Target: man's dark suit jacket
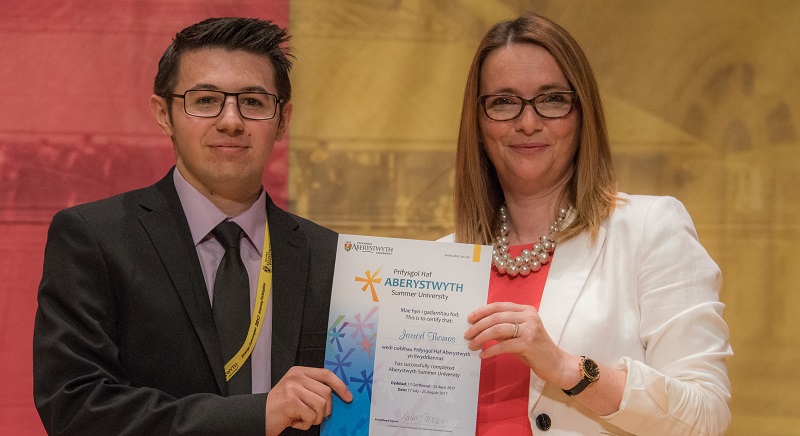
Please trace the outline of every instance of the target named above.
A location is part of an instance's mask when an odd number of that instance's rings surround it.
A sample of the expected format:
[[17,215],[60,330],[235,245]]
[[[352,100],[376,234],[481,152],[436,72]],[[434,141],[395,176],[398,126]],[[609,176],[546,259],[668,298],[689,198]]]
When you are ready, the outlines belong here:
[[[34,401],[49,434],[121,435],[126,434],[187,434],[264,435],[266,394],[225,397],[227,390],[223,372],[223,362],[207,292],[196,250],[170,173],[153,186],[61,211],[54,217],[48,235],[34,334]],[[292,365],[322,367],[336,247],[336,233],[281,210],[267,199],[267,213],[274,262],[271,377],[275,385]],[[284,434],[307,434],[289,428]]]

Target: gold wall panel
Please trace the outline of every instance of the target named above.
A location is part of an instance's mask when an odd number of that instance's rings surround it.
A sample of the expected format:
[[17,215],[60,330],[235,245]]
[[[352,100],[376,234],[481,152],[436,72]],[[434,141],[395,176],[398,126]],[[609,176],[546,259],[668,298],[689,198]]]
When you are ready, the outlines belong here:
[[481,36],[494,23],[532,9],[559,22],[573,34],[587,53],[600,83],[621,189],[630,193],[670,195],[682,200],[693,216],[702,242],[723,270],[725,315],[731,329],[735,357],[729,363],[733,392],[731,435],[775,435],[800,434],[800,261],[800,1],[623,1],[583,2],[488,0],[312,0],[291,2],[291,26],[297,60],[293,74],[295,116],[291,124],[289,190],[291,210],[341,232],[432,239],[452,231],[452,186],[454,151],[467,68]]

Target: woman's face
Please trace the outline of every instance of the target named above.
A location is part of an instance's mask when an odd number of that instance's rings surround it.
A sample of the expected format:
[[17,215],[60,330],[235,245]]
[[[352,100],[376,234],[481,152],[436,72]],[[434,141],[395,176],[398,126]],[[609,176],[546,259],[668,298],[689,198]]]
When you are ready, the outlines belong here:
[[[502,187],[506,195],[543,196],[562,190],[572,174],[573,160],[578,146],[580,115],[577,104],[566,117],[554,119],[541,118],[530,105],[526,105],[521,116],[509,121],[495,121],[488,118],[484,111],[480,109],[479,123],[486,152],[496,170]],[[530,99],[547,92],[572,90],[566,78],[551,54],[543,47],[531,44],[515,44],[497,49],[486,57],[481,72],[480,95],[495,94],[511,94]]]

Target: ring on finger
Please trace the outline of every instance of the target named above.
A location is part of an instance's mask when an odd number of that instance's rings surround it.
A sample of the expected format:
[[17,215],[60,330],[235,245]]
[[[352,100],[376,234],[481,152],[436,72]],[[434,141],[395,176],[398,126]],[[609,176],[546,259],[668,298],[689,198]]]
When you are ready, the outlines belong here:
[[514,324],[514,333],[511,338],[513,338],[512,339],[517,337],[519,332],[519,324],[520,323],[516,322]]

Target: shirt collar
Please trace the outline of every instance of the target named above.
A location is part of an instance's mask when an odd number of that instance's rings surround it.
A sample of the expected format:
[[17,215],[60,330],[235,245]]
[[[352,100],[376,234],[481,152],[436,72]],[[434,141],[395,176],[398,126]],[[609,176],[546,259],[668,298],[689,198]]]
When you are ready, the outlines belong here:
[[192,236],[193,242],[196,246],[211,236],[210,232],[220,223],[229,218],[241,227],[245,233],[251,245],[255,248],[259,255],[262,255],[264,235],[267,218],[266,213],[266,193],[263,188],[258,198],[250,208],[235,217],[228,217],[221,211],[207,198],[185,180],[176,167],[173,173],[173,179],[182,207],[187,219]]

